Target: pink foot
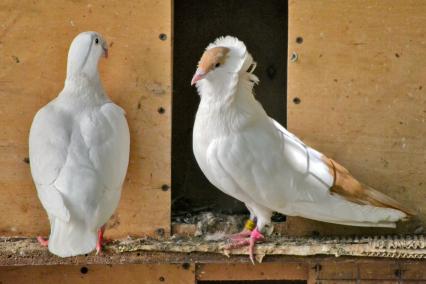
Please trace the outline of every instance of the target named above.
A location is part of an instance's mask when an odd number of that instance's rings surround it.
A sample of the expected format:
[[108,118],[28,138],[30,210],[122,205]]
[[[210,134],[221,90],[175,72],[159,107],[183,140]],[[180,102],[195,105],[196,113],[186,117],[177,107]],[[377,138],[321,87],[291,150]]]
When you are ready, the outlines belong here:
[[249,256],[252,263],[254,264],[254,250],[255,244],[264,240],[264,236],[259,232],[257,228],[256,228],[250,233],[250,237],[245,239],[238,239],[240,240],[233,239],[232,243],[225,248],[230,249],[240,248],[246,246],[250,247],[249,248]]
[[46,247],[48,246],[48,240],[47,240],[40,236],[39,237],[38,235],[37,240],[40,244],[41,246]]
[[248,238],[251,234],[251,231],[250,231],[246,229],[242,229],[244,230],[240,232],[240,233],[228,235],[225,237],[231,240],[240,240]]
[[97,255],[102,253],[103,236],[105,229],[105,225],[103,226],[99,229],[98,230],[98,238],[96,246],[96,253]]
[[249,251],[250,259],[254,266],[254,249],[255,245],[257,242],[261,242],[264,240],[264,236],[259,232],[257,228],[255,228],[252,232],[250,238]]
[[227,236],[228,239],[239,241],[243,240],[247,238],[251,235],[251,233],[256,226],[256,217],[254,220],[250,219],[247,220],[244,226],[244,228],[240,233],[234,234]]

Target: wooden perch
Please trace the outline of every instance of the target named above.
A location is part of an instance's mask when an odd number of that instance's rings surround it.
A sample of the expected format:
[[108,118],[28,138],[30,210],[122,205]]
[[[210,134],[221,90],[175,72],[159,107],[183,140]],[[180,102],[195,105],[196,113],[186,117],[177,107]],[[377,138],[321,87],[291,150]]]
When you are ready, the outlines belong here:
[[[104,255],[98,256],[93,254],[68,258],[59,258],[52,255],[44,248],[40,246],[34,238],[12,238],[2,237],[0,241],[0,265],[39,265],[62,264],[105,264],[128,263],[170,263],[199,262],[204,263],[221,261],[225,262],[248,261],[247,248],[229,251],[225,249],[227,243],[223,241],[206,241],[201,238],[173,238],[166,240],[158,240],[146,238],[118,240],[106,245]],[[276,259],[280,257],[297,256],[348,256],[381,257],[399,259],[426,259],[426,245],[425,236],[421,235],[411,236],[387,236],[365,237],[350,237],[340,238],[336,237],[318,238],[284,237],[270,237],[267,242],[256,245],[256,254],[258,261],[262,261],[265,256],[270,256]]]

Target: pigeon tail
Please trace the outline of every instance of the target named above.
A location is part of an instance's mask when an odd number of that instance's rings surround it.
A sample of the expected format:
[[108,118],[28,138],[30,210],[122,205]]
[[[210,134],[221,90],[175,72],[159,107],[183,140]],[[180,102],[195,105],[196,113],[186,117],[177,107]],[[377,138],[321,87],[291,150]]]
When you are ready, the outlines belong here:
[[360,182],[353,177],[348,170],[334,160],[324,156],[323,158],[329,168],[331,174],[334,178],[334,182],[330,190],[331,193],[339,195],[347,200],[358,204],[371,205],[377,207],[394,209],[405,213],[407,218],[416,215],[415,211],[404,206],[390,197]]
[[89,230],[84,224],[80,224],[76,222],[69,222],[67,223],[57,218],[53,218],[51,224],[51,232],[48,244],[49,251],[54,254],[61,257],[67,257],[85,254],[89,253],[96,248],[97,236],[97,230]]

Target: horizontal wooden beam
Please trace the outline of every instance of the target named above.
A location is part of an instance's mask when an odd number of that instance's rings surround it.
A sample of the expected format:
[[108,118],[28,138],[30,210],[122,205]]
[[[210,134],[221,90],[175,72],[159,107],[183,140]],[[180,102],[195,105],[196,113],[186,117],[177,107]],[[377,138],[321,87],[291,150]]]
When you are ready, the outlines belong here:
[[[0,266],[23,265],[83,264],[109,264],[132,263],[185,263],[248,262],[247,248],[227,250],[227,241],[206,241],[201,238],[184,238],[176,237],[169,239],[161,240],[146,238],[116,240],[105,246],[105,254],[99,256],[92,254],[68,258],[59,258],[52,255],[44,248],[40,246],[34,238],[10,238],[2,237],[0,241]],[[329,256],[380,257],[394,259],[426,259],[426,244],[424,235],[403,237],[395,236],[355,237],[341,238],[337,237],[319,238],[287,237],[271,236],[268,241],[257,245],[256,250],[257,261],[261,262],[265,259],[269,261],[284,261],[290,257],[293,262],[295,257]]]

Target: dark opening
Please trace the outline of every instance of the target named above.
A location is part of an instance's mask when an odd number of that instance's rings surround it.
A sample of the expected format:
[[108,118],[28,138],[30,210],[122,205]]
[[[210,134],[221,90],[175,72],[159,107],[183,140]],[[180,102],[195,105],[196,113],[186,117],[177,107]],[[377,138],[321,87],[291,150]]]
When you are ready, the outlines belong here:
[[255,89],[256,97],[262,104],[269,115],[286,126],[286,100],[287,16],[287,8],[288,4],[286,0],[270,0],[266,1],[248,0],[174,0],[174,7],[173,104],[172,139],[172,210],[174,214],[191,213],[197,213],[201,211],[213,211],[225,213],[242,213],[247,211],[243,204],[224,194],[209,183],[199,168],[192,153],[192,129],[199,99],[195,88],[190,86],[190,82],[198,61],[207,45],[219,36],[232,35],[244,41],[249,51],[257,63],[257,67],[254,73],[260,78],[260,83]]

